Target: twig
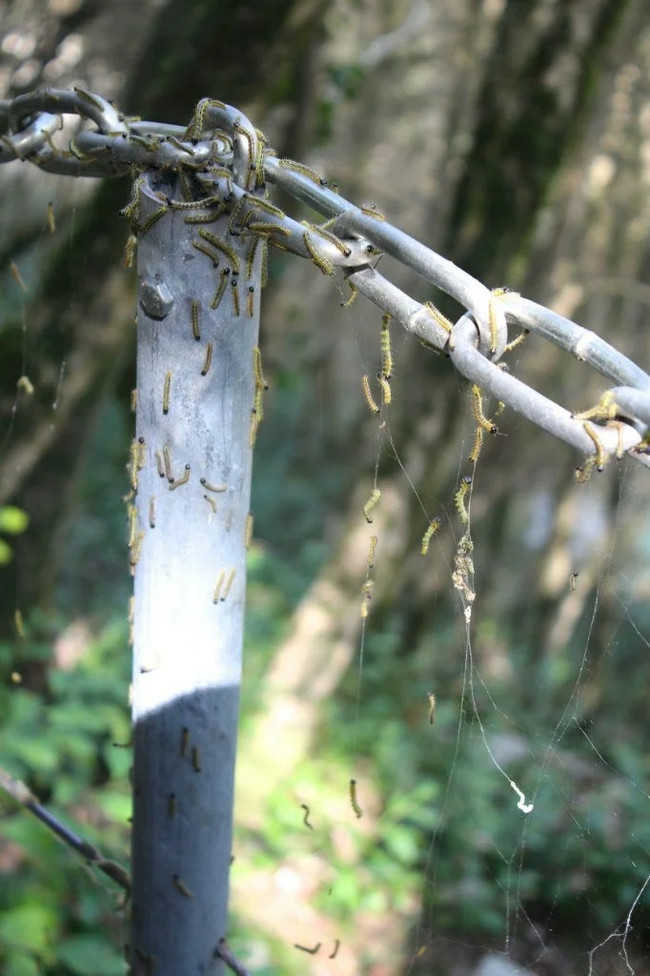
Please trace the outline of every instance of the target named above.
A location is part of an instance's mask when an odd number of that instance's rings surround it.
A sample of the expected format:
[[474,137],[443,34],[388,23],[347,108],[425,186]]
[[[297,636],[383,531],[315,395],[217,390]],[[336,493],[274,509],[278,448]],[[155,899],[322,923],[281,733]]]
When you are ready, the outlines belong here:
[[215,950],[215,955],[219,956],[232,971],[238,976],[251,976],[251,974],[237,959],[228,947],[225,938],[221,938]]
[[128,873],[120,865],[113,861],[105,858],[97,848],[77,835],[62,823],[55,816],[39,803],[35,796],[23,782],[12,777],[0,767],[0,788],[12,797],[18,803],[31,812],[65,843],[76,851],[85,859],[100,870],[114,881],[128,893],[130,889],[130,879]]

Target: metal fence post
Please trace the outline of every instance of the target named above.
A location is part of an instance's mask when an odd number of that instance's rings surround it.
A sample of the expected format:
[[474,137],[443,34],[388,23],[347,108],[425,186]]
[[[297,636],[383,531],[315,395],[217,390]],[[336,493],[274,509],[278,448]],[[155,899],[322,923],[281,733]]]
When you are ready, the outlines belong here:
[[227,216],[210,223],[210,235],[228,238],[231,255],[193,246],[202,241],[186,210],[160,206],[175,190],[159,172],[148,171],[139,186],[139,211],[136,432],[129,465],[133,494],[129,507],[131,565],[135,577],[133,707],[134,728],[131,963],[133,971],[164,976],[216,972],[222,964],[215,954],[218,940],[226,935],[229,866],[231,858],[233,792],[245,593],[245,555],[249,510],[256,383],[254,366],[259,322],[259,262],[245,260],[252,240],[227,235]]

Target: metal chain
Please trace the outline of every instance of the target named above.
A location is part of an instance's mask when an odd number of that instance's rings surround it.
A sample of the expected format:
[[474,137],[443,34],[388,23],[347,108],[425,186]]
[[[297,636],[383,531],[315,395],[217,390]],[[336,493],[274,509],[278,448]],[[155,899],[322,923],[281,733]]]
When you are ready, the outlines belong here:
[[[67,92],[45,88],[0,102],[0,117],[7,131],[0,138],[0,162],[29,161],[49,172],[78,176],[115,176],[130,173],[136,176],[132,199],[122,212],[130,221],[136,238],[170,207],[187,210],[186,222],[198,225],[195,245],[217,266],[224,257],[232,263],[232,251],[227,242],[216,238],[205,227],[227,212],[229,233],[250,236],[265,249],[269,244],[311,260],[327,276],[341,268],[352,290],[350,301],[360,291],[427,345],[449,355],[457,370],[478,387],[589,457],[579,473],[584,479],[595,465],[601,471],[610,456],[620,457],[625,453],[650,467],[650,375],[598,336],[545,307],[504,289],[491,290],[448,260],[389,223],[374,207],[358,207],[344,198],[317,173],[297,161],[279,159],[262,135],[240,111],[215,99],[201,99],[187,128],[124,117],[108,100],[79,88]],[[509,328],[514,326],[522,333],[533,332],[564,348],[614,383],[593,409],[575,415],[510,374],[500,359],[509,349]],[[457,300],[467,312],[453,325],[430,303],[418,303],[377,271],[377,259],[384,251]],[[292,219],[267,199],[267,180],[325,216],[325,223],[313,224]],[[140,220],[141,171],[157,170],[160,207],[145,221]],[[53,140],[67,114],[89,123],[62,147]],[[476,420],[484,422],[480,405]]]

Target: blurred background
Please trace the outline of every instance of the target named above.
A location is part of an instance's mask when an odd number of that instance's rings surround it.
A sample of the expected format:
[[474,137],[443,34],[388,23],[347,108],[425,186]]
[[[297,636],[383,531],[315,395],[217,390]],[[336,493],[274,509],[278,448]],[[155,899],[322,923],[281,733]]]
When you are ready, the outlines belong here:
[[[484,445],[472,487],[472,524],[477,578],[470,642],[451,572],[460,526],[453,498],[468,464],[475,424],[468,387],[448,362],[393,326],[393,405],[380,434],[362,396],[360,377],[378,371],[381,312],[362,299],[341,310],[350,291],[300,259],[274,253],[263,303],[261,346],[271,388],[256,451],[253,496],[256,541],[251,549],[232,891],[232,946],[254,973],[485,976],[650,973],[648,757],[650,483],[647,471],[625,459],[577,485],[575,452],[506,409]],[[279,151],[326,174],[355,203],[373,202],[393,222],[493,287],[507,285],[596,331],[646,369],[649,363],[650,24],[645,0],[275,0],[265,3],[191,0],[15,0],[0,4],[0,90],[6,98],[41,85],[86,87],[144,118],[186,125],[199,98],[209,95],[242,108]],[[0,174],[0,766],[24,780],[61,817],[123,864],[128,856],[129,748],[129,717],[128,568],[124,495],[133,425],[135,274],[121,265],[128,228],[117,212],[130,198],[130,181],[59,178],[12,162]],[[115,890],[9,801],[0,797],[0,969],[8,976],[121,974],[124,924]],[[514,373],[574,411],[593,405],[606,383],[567,354],[531,336],[510,358]],[[461,309],[386,257],[380,270],[420,301],[432,300],[452,319]],[[364,632],[359,611],[371,530],[377,537],[372,601]],[[382,498],[370,529],[361,515],[377,465]],[[420,554],[421,535],[434,514],[444,519],[426,558]],[[510,777],[536,806],[522,816]],[[354,816],[348,790],[353,777],[363,818]],[[307,214],[272,192],[293,216]],[[12,260],[27,290],[9,273]],[[438,702],[431,723],[428,693]]]

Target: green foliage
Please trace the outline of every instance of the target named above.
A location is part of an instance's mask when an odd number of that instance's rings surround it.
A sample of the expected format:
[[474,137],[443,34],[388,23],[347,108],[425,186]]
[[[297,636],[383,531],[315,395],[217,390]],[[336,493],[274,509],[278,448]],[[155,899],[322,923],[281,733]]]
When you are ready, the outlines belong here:
[[[590,934],[594,942],[612,932],[626,916],[647,875],[650,829],[645,829],[647,794],[635,784],[647,782],[649,762],[636,743],[612,741],[606,763],[595,763],[593,747],[575,722],[555,732],[547,709],[540,708],[531,718],[509,681],[490,683],[490,694],[507,701],[508,716],[495,710],[495,702],[481,695],[477,676],[477,702],[488,743],[497,751],[512,746],[520,758],[506,761],[508,773],[536,806],[530,818],[517,809],[518,797],[490,757],[475,717],[467,683],[461,708],[463,659],[445,652],[445,644],[453,639],[453,620],[436,619],[435,665],[430,634],[422,633],[420,648],[404,657],[398,619],[393,609],[366,634],[361,699],[357,712],[357,676],[351,672],[336,699],[329,702],[325,735],[318,741],[321,761],[350,767],[350,740],[372,762],[373,778],[385,805],[379,821],[379,835],[359,851],[359,862],[342,871],[328,904],[344,916],[356,907],[369,907],[364,890],[372,877],[372,905],[382,905],[382,887],[393,904],[407,904],[413,890],[424,898],[423,917],[432,919],[436,933],[499,941],[521,908],[532,918]],[[547,672],[549,700],[566,702],[575,681],[575,668],[558,657]],[[426,691],[434,686],[438,699],[433,727],[427,720]],[[414,713],[413,701],[423,703]]]
[[67,938],[57,946],[57,956],[61,964],[67,967],[70,972],[82,976],[95,976],[100,973],[104,976],[123,976],[124,970],[124,961],[115,951],[114,947],[104,939],[96,936],[78,936]]
[[[600,937],[624,918],[643,882],[650,840],[645,814],[648,761],[625,722],[611,729],[608,763],[593,769],[594,752],[575,722],[556,742],[548,702],[567,703],[575,678],[575,663],[563,652],[538,664],[535,714],[527,715],[518,687],[532,654],[510,641],[514,675],[509,683],[490,682],[490,692],[506,699],[512,734],[523,744],[522,758],[506,767],[536,807],[529,819],[516,809],[517,797],[488,755],[467,698],[459,737],[463,665],[456,608],[437,607],[435,623],[425,620],[414,644],[404,637],[400,606],[374,607],[366,637],[359,704],[356,667],[324,706],[313,756],[285,778],[261,769],[258,777],[275,776],[268,804],[239,836],[234,872],[272,871],[298,857],[298,869],[317,878],[312,904],[335,923],[343,938],[359,913],[416,915],[421,898],[437,933],[502,940],[507,918],[522,906],[529,915]],[[130,734],[126,700],[130,660],[124,621],[103,626],[73,668],[63,670],[52,656],[52,639],[66,630],[65,621],[32,617],[26,621],[27,640],[0,646],[0,765],[29,784],[59,816],[112,857],[126,864],[130,752],[111,743],[128,743]],[[13,976],[122,972],[122,928],[114,886],[89,870],[35,819],[2,799],[0,891],[0,969]],[[242,699],[242,729],[252,729],[264,700],[266,672],[296,606],[329,553],[324,539],[328,514],[345,498],[347,479],[339,466],[326,466],[314,483],[306,429],[264,440],[271,426],[261,429],[259,466],[266,474],[255,486],[256,541],[250,551]],[[66,567],[82,566],[99,549],[97,579],[63,578],[62,602],[68,618],[89,602],[99,620],[124,601],[124,506],[113,503],[123,487],[125,447],[114,435],[117,414],[109,410],[89,466]],[[258,974],[280,965],[287,974],[303,971],[304,960],[286,945],[243,927],[231,944],[241,958],[254,957]],[[290,375],[278,376],[272,424],[283,429],[308,402],[301,381]],[[478,701],[489,742],[505,725],[487,698]],[[348,803],[347,782],[356,774],[364,817],[357,822]],[[628,640],[619,650],[626,672],[637,662]],[[435,725],[427,722],[427,690],[437,694]],[[305,828],[300,802],[308,794],[314,831]],[[506,640],[484,610],[480,627]],[[635,694],[641,718],[646,712],[641,681]],[[643,606],[632,611],[637,624],[647,631]],[[12,671],[26,676],[23,686],[11,684]],[[621,682],[621,701],[630,701]]]
[[[129,758],[127,750],[113,748],[112,742],[129,740],[129,719],[126,705],[129,657],[126,647],[126,623],[108,625],[97,638],[89,638],[75,665],[62,669],[52,652],[48,635],[36,619],[27,622],[27,634],[40,631],[38,636],[0,647],[0,713],[4,718],[0,743],[0,765],[14,776],[24,780],[61,820],[113,858],[126,863],[130,793],[127,780]],[[125,970],[119,946],[121,923],[115,911],[120,891],[91,870],[32,815],[1,796],[0,846],[4,849],[4,872],[0,877],[0,967],[3,973],[28,976],[33,973],[67,976],[99,973],[113,976]],[[22,686],[9,681],[11,672],[28,678]],[[28,686],[37,674],[46,691]]]
[[36,955],[46,953],[55,933],[57,920],[55,911],[43,905],[25,904],[5,912],[0,920],[0,944],[31,952]]
[[[23,510],[13,506],[0,506],[0,531],[10,535],[18,535],[25,531],[29,523],[29,519],[27,515]],[[0,538],[0,565],[10,562],[12,555],[12,550],[8,543]]]

